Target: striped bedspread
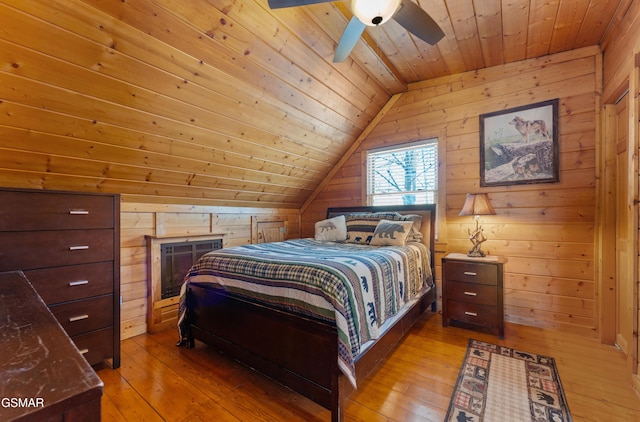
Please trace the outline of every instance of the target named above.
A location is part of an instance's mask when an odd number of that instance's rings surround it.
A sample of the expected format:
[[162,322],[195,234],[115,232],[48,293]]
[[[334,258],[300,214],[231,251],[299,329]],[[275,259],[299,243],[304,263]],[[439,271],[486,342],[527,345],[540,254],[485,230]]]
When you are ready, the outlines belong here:
[[[338,362],[341,369],[355,386],[354,360],[364,343],[381,336],[381,326],[400,311],[403,305],[422,293],[433,285],[428,247],[420,243],[409,243],[405,246],[374,246],[316,241],[312,239],[299,239],[280,242],[246,245],[212,251],[201,258],[191,269],[182,288],[179,322],[180,326],[185,316],[184,295],[188,283],[214,283],[229,292],[269,306],[330,321],[336,321],[339,339],[339,351]],[[181,335],[187,332],[181,327]]]

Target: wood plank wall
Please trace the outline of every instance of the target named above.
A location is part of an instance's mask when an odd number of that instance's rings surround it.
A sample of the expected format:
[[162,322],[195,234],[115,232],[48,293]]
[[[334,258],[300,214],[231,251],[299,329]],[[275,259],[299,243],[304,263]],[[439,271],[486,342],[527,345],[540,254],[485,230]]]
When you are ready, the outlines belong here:
[[[487,192],[498,215],[481,219],[489,239],[483,248],[486,252],[505,256],[505,311],[507,320],[528,325],[574,331],[593,336],[596,329],[595,277],[594,268],[595,171],[597,98],[601,92],[601,56],[598,48],[591,47],[578,50],[413,84],[400,98],[357,150],[302,213],[302,236],[311,234],[314,221],[321,219],[327,206],[364,204],[362,171],[364,153],[367,149],[433,137],[439,137],[444,194],[445,215],[441,215],[440,242],[445,242],[448,252],[467,252],[469,245],[467,229],[475,225],[471,217],[458,217],[466,193]],[[479,187],[479,114],[559,98],[560,183],[484,188]]]
[[252,243],[251,222],[252,217],[282,216],[287,219],[287,238],[299,238],[298,209],[237,208],[229,207],[197,206],[146,203],[140,202],[127,202],[128,197],[123,197],[121,212],[121,291],[122,299],[121,316],[122,338],[128,338],[147,331],[147,304],[148,286],[147,245],[145,236],[175,236],[202,235],[212,233],[225,235],[225,247]]
[[[639,98],[640,92],[638,88],[640,84],[638,68],[640,68],[640,2],[631,2],[624,19],[617,25],[615,34],[608,38],[604,46],[606,53],[604,57],[604,63],[603,104],[614,104],[628,87],[635,88],[629,95],[632,114],[635,118],[629,123],[630,135],[638,137],[640,132],[640,124],[638,116],[640,112]],[[640,367],[640,355],[633,365],[633,374],[632,381],[636,392],[640,392],[640,378],[638,374]],[[640,296],[636,302],[637,326],[640,326]],[[640,279],[635,279],[635,292],[640,291]],[[635,332],[638,343],[635,346],[636,350],[640,349],[640,341]],[[636,159],[640,155],[640,151],[636,151]],[[640,191],[635,197],[640,198]],[[640,232],[635,239],[640,239]],[[640,268],[635,272],[640,275]],[[640,256],[637,261],[640,266]],[[636,80],[630,83],[631,78]]]

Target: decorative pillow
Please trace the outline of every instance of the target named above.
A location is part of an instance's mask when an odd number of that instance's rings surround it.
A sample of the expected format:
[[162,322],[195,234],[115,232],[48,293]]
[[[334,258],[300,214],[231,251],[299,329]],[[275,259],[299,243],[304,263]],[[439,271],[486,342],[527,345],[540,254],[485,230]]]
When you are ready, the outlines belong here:
[[370,245],[377,246],[404,246],[411,231],[414,223],[411,221],[395,221],[382,219],[378,224],[374,232]]
[[423,237],[421,231],[422,220],[422,216],[415,214],[408,214],[406,215],[402,215],[396,220],[401,221],[412,221],[413,225],[409,235],[407,238],[407,242],[421,242]]
[[395,212],[381,212],[379,213],[355,213],[346,215],[347,238],[346,240],[348,243],[369,244],[372,238],[376,228],[380,220],[385,219],[391,220],[400,217],[400,214]]
[[347,232],[346,224],[344,215],[340,215],[332,218],[320,221],[315,223],[315,240],[324,241],[337,241],[341,242],[346,240]]

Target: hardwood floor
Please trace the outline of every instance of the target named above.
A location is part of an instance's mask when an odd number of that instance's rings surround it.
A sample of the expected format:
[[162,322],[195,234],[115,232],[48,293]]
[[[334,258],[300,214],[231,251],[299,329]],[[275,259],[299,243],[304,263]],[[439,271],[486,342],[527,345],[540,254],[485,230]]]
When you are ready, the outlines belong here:
[[[358,390],[347,400],[345,416],[346,421],[442,421],[444,417],[466,348],[469,337],[555,357],[574,421],[640,421],[640,397],[631,389],[625,356],[611,346],[600,345],[595,339],[523,326],[507,324],[504,340],[485,334],[452,327],[442,328],[440,315],[427,312],[421,317],[408,335],[369,379],[360,381]],[[122,364],[118,370],[99,369],[98,374],[105,383],[102,415],[104,421],[330,421],[330,411],[215,352],[200,342],[192,351],[175,345],[178,333],[171,330],[156,334],[142,335],[122,341]]]

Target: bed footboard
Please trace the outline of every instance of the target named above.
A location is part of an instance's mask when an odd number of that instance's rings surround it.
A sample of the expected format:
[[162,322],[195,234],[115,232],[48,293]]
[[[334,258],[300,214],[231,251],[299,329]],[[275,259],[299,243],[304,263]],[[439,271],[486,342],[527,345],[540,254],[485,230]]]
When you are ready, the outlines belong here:
[[269,308],[228,295],[224,291],[192,283],[188,288],[187,300],[189,312],[187,316],[189,325],[188,342],[192,348],[194,339],[200,340],[244,364],[249,366],[287,386],[326,408],[333,410],[340,408],[337,384],[339,371],[336,356],[338,356],[338,337],[336,325]]
[[[192,347],[197,339],[301,394],[331,411],[333,422],[343,421],[343,402],[353,390],[352,385],[339,369],[337,364],[338,348],[337,327],[333,324],[266,307],[229,295],[225,292],[205,284],[191,283],[187,289],[188,318],[187,346]],[[436,291],[433,287],[381,338],[356,360],[356,375],[358,380],[364,380],[407,333],[413,324],[429,306],[435,311]]]

